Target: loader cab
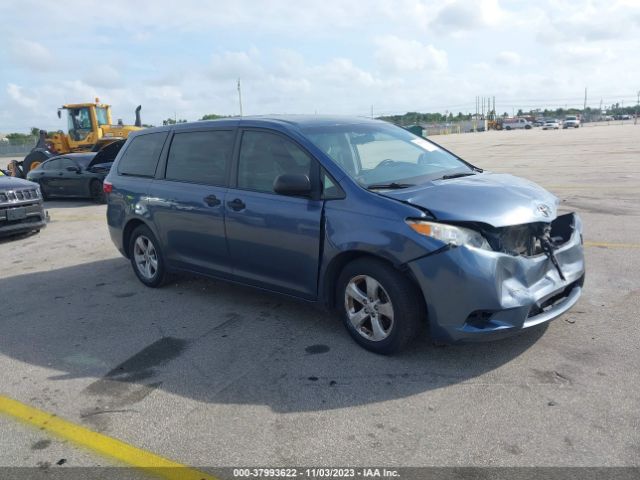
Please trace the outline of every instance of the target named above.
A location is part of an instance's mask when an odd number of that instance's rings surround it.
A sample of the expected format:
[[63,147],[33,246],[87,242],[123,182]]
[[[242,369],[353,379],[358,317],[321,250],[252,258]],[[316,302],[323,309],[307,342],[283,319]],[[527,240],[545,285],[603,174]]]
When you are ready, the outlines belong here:
[[[72,142],[89,142],[93,143],[102,137],[100,130],[103,126],[107,126],[111,124],[111,115],[110,106],[105,104],[100,104],[96,98],[96,103],[63,105],[58,111],[58,116],[62,119],[62,111],[66,110],[69,140]],[[91,133],[95,134],[89,139]]]
[[85,140],[95,127],[95,123],[92,118],[90,107],[82,107],[78,108],[67,108],[68,122],[68,132],[72,140],[77,141]]

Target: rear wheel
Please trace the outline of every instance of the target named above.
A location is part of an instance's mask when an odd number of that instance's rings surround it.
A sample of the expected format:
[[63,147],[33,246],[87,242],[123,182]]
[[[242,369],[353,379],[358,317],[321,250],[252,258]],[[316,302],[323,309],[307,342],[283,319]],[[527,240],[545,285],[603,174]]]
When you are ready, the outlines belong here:
[[159,287],[165,283],[167,277],[163,257],[158,243],[155,237],[149,228],[144,225],[139,225],[133,232],[130,239],[129,248],[129,256],[134,272],[140,281],[147,286],[154,288]]
[[49,194],[47,190],[47,187],[41,183],[39,183],[41,193],[43,200],[45,200],[49,199]]
[[348,332],[357,343],[366,349],[379,354],[391,354],[400,351],[411,339],[415,338],[425,318],[425,307],[420,293],[415,285],[404,275],[382,261],[368,258],[356,260],[345,267],[338,280],[337,289],[337,296],[344,324]]

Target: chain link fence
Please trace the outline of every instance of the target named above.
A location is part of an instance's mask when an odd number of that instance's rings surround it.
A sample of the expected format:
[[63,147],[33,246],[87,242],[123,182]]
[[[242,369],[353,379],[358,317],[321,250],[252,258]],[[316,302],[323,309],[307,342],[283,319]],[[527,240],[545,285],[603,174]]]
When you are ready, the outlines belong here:
[[29,153],[37,143],[37,137],[31,137],[33,138],[4,140],[0,141],[0,157],[22,157]]

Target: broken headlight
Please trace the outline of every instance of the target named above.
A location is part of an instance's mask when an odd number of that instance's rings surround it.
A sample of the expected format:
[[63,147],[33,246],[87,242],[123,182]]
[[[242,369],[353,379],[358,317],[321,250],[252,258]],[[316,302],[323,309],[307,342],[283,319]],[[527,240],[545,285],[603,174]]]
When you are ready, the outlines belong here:
[[478,232],[474,230],[457,226],[447,224],[417,220],[406,220],[407,224],[415,231],[420,234],[426,236],[436,239],[450,245],[459,246],[463,245],[488,250],[492,250],[486,239]]

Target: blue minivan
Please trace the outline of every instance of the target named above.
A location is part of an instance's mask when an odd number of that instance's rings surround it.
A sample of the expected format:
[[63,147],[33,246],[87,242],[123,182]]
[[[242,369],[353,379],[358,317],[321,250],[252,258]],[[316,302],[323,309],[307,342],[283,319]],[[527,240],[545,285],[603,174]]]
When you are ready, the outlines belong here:
[[383,354],[397,352],[426,327],[433,340],[448,342],[499,338],[548,321],[571,309],[580,296],[585,272],[580,218],[574,213],[557,214],[558,199],[532,182],[512,176],[484,171],[432,142],[386,122],[359,118],[308,116],[265,116],[227,119],[174,125],[144,130],[130,135],[103,184],[108,203],[107,220],[113,243],[129,259],[140,282],[150,287],[160,287],[172,272],[189,272],[236,282],[322,304],[338,310],[351,337],[364,348]]

